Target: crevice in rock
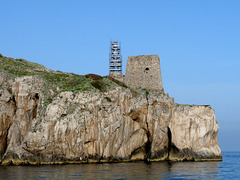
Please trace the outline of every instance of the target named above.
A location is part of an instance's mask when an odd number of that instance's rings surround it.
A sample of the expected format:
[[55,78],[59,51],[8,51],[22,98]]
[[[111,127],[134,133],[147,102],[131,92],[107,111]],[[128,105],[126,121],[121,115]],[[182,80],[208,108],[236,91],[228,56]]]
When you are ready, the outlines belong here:
[[12,99],[14,108],[14,116],[16,113],[17,109],[17,105],[14,94],[11,99]]
[[5,137],[4,150],[2,156],[6,153],[8,145],[8,140],[7,142],[9,132],[10,126],[9,126],[6,132],[7,132]]
[[[101,156],[99,160],[99,164],[101,161],[104,157],[104,153],[108,144],[110,140],[110,137],[107,142],[106,142],[102,152]],[[122,144],[121,142],[120,147]],[[119,146],[119,148],[118,151],[120,148]],[[109,159],[110,159],[110,158],[109,157]]]
[[139,147],[132,151],[131,154],[129,158],[130,159],[136,154],[142,151],[144,151],[144,147],[140,146],[142,147]]
[[83,143],[86,144],[93,142],[94,141],[90,140],[85,142]]
[[170,129],[168,126],[167,130],[168,140],[168,145],[167,149],[168,155],[166,160],[171,161],[170,156],[171,153],[171,157],[172,156],[178,157],[181,153],[180,151],[172,141],[172,134]]
[[36,118],[37,114],[37,110],[39,98],[39,94],[37,93],[35,94],[33,99],[34,99],[33,111],[32,114],[33,112],[32,119]]
[[167,151],[168,155],[167,158],[169,161],[169,158],[171,150],[172,138],[172,134],[170,129],[168,126],[167,130],[168,140],[168,153]]
[[37,92],[34,97],[35,98],[38,100],[39,100],[39,94]]
[[151,146],[152,142],[150,140],[150,133],[151,132],[147,131],[147,138],[148,140],[145,146],[146,155],[144,161],[146,162],[150,162],[151,154]]
[[151,139],[151,135],[149,129],[147,115],[148,117],[148,109],[149,105],[148,94],[147,92],[149,91],[146,91],[147,108],[147,112],[146,121],[147,129],[146,133],[147,135],[147,142],[145,146],[145,150],[146,154],[144,161],[147,163],[151,162],[150,161],[151,155],[151,146],[152,144]]

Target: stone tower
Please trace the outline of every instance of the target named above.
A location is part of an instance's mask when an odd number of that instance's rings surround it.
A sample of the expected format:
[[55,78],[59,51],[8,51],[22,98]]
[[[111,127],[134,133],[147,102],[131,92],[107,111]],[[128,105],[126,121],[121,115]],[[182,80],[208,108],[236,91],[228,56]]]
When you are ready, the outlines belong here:
[[124,83],[129,86],[132,87],[138,87],[146,89],[154,89],[158,90],[163,91],[162,79],[161,75],[160,62],[158,55],[141,55],[139,56],[129,56],[127,60],[127,64],[125,74]]

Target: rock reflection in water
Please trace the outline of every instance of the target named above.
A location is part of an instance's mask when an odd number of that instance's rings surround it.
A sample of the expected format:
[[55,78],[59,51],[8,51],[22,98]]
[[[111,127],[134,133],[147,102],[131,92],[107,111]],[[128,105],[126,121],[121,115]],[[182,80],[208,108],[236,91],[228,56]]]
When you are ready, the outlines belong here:
[[164,177],[169,178],[173,178],[196,179],[201,179],[204,177],[206,177],[208,179],[216,179],[216,178],[218,174],[218,170],[219,164],[221,162],[174,162],[176,163],[172,163],[167,174],[164,175]]
[[219,162],[177,162],[173,163],[165,162],[155,162],[148,164],[141,162],[135,162],[131,163],[116,163],[94,164],[67,165],[56,165],[34,166],[2,166],[0,170],[0,178],[19,179],[39,179],[43,178],[58,179],[136,179],[140,178],[157,179],[180,178],[189,179],[199,179],[204,177],[209,178],[215,178],[218,170]]

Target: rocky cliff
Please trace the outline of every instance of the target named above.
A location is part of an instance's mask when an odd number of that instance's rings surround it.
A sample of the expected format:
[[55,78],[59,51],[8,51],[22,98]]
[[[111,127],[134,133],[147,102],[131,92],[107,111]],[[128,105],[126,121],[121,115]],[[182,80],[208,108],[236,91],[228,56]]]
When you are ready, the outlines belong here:
[[21,59],[14,59],[0,56],[0,161],[2,165],[12,164],[16,165],[23,164],[51,164],[97,162],[111,162],[140,160],[155,161],[174,160],[178,161],[189,160],[193,161],[212,160],[221,160],[222,156],[217,139],[217,135],[219,127],[215,119],[215,112],[210,106],[185,105],[175,104],[174,99],[161,91],[133,88],[129,88],[117,81],[95,75],[82,76],[70,73],[55,72],[37,64]]

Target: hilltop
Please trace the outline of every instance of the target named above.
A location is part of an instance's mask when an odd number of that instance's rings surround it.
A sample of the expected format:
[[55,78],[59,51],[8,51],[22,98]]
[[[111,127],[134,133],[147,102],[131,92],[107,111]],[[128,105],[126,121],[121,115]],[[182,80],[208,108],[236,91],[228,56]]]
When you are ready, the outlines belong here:
[[72,73],[66,73],[59,71],[55,71],[48,69],[42,65],[36,63],[30,62],[24,59],[14,59],[9,57],[5,57],[0,54],[0,61],[1,65],[0,68],[0,72],[7,74],[11,78],[21,77],[26,76],[33,76],[38,77],[46,81],[46,86],[57,87],[59,88],[59,92],[70,91],[74,92],[81,91],[98,91],[96,90],[105,91],[112,88],[118,86],[127,86],[122,83],[113,79],[110,80],[106,75],[106,77],[102,77],[98,75],[91,74],[85,75],[80,75]]

